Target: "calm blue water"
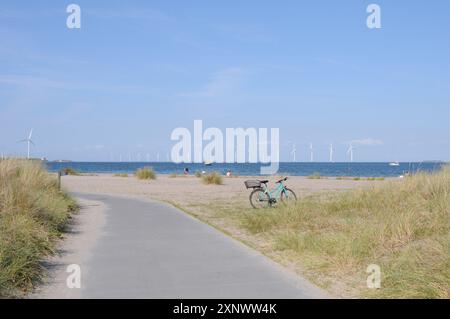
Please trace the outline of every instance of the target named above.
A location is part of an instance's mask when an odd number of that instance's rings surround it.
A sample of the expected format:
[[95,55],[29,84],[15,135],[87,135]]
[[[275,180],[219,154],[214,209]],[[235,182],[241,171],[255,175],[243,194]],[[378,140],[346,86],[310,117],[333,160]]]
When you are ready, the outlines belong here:
[[[178,164],[167,162],[144,163],[136,162],[69,162],[65,163],[55,162],[47,162],[46,164],[49,171],[55,172],[65,168],[72,168],[81,173],[134,173],[138,168],[147,167],[152,167],[158,174],[169,174],[173,173],[182,174],[186,166],[192,174],[198,171],[217,171],[224,174],[230,169],[234,175],[260,175],[260,164],[214,164],[210,167],[203,164]],[[317,172],[324,176],[349,176],[380,177],[390,177],[402,175],[407,171],[415,172],[418,171],[431,171],[439,169],[444,163],[436,163],[428,162],[426,163],[400,163],[400,166],[391,166],[387,163],[280,163],[280,167],[278,175],[295,176],[308,176]]]

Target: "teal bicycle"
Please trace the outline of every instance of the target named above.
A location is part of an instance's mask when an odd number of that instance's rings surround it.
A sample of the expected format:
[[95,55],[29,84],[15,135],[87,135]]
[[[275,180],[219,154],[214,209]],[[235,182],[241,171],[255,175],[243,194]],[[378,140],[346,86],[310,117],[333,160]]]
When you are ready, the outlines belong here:
[[253,208],[257,209],[261,208],[265,208],[274,206],[279,201],[285,204],[297,201],[297,197],[295,193],[290,189],[285,186],[284,183],[288,178],[286,177],[276,182],[277,186],[273,189],[269,189],[267,185],[269,181],[267,180],[249,180],[244,182],[248,190],[249,189],[253,189],[249,197],[250,202]]

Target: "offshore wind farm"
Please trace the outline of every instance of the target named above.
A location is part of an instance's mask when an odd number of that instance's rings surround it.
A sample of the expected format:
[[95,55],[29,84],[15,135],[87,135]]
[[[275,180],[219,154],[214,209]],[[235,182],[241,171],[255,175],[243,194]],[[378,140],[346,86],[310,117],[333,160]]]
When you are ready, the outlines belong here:
[[[444,162],[438,161],[406,162],[401,163],[393,162],[355,162],[355,149],[354,142],[341,143],[348,146],[346,151],[347,161],[336,162],[334,157],[336,150],[332,142],[328,147],[328,161],[315,161],[317,153],[313,143],[305,144],[303,155],[304,161],[298,161],[298,151],[296,142],[287,142],[291,149],[289,153],[290,161],[281,161],[278,175],[303,176],[310,176],[314,174],[320,174],[321,176],[338,177],[350,176],[355,177],[401,177],[406,174],[420,171],[431,172],[441,169]],[[152,157],[149,152],[145,152],[145,161],[140,151],[134,154],[128,153],[127,161],[123,161],[124,156],[121,152],[117,157],[111,152],[109,161],[72,161],[68,159],[49,160],[44,156],[35,158],[43,161],[50,172],[57,172],[69,168],[81,173],[104,173],[108,174],[125,173],[132,173],[141,168],[150,166],[159,174],[180,174],[187,168],[194,172],[201,172],[216,171],[225,175],[227,171],[239,176],[257,176],[261,175],[260,171],[261,163],[218,163],[209,161],[207,166],[204,162],[198,163],[175,163],[171,161],[167,152],[166,161],[162,161],[158,150]],[[37,148],[33,138],[33,129],[31,129],[26,138],[17,142],[26,144],[26,152],[23,156],[18,155],[9,157],[22,157],[32,159],[32,147]],[[325,158],[325,146],[323,146],[321,156]],[[8,157],[1,153],[3,158]],[[114,161],[115,157],[120,161]]]

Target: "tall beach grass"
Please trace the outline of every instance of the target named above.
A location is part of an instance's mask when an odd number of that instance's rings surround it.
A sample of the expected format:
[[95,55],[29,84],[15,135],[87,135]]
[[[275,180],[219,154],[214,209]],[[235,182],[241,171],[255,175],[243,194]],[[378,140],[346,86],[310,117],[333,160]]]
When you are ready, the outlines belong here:
[[41,264],[42,258],[54,252],[55,242],[60,236],[72,212],[76,209],[76,204],[70,197],[59,190],[57,184],[56,177],[51,175],[41,166],[40,162],[16,159],[6,159],[0,161],[0,296],[8,296],[20,294],[31,289],[36,282],[41,278],[43,271]]
[[223,177],[217,172],[210,172],[212,173],[208,173],[201,176],[202,180],[203,183],[207,185],[212,184],[218,185],[222,185],[223,183]]
[[[329,193],[302,198],[296,205],[256,211],[247,211],[239,217],[239,223],[252,234],[268,238],[273,245],[273,250],[289,255],[291,259],[298,262],[306,274],[332,289],[338,287],[350,296],[381,298],[450,298],[450,167],[448,166],[436,173],[421,173],[401,180],[387,181],[383,183],[340,193]],[[380,289],[368,289],[366,283],[367,275],[366,270],[369,264],[378,264],[381,268],[382,281]]]
[[156,174],[152,168],[148,167],[138,169],[135,173],[135,175],[138,179],[143,180],[152,180],[156,179]]

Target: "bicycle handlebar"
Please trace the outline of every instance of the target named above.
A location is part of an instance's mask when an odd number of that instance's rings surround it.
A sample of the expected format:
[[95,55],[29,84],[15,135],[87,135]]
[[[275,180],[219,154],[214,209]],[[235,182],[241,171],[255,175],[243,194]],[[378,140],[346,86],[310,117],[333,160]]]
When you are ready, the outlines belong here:
[[289,178],[287,177],[286,177],[282,179],[276,182],[276,183],[280,183],[287,180]]

